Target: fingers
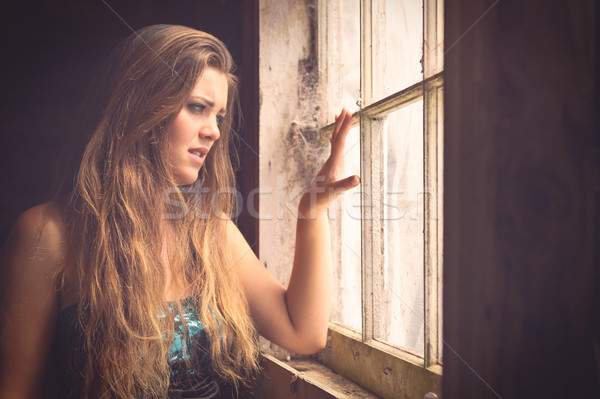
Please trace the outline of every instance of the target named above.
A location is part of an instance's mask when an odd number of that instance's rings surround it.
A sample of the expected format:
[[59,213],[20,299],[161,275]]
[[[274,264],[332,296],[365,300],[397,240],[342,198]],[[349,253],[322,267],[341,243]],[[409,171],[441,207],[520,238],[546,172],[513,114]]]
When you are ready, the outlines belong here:
[[345,144],[346,138],[350,130],[352,123],[352,114],[345,109],[343,109],[335,124],[334,129],[331,140],[332,145],[331,154],[334,157],[338,157],[342,156]]
[[339,115],[335,115],[335,122],[333,131],[331,139],[334,140],[339,132],[343,124],[348,117],[349,115],[351,118],[351,113],[344,108],[343,107]]
[[338,181],[331,183],[330,187],[333,189],[334,193],[340,193],[348,190],[352,188],[357,186],[360,182],[360,180],[359,176],[355,175],[348,177]]
[[338,114],[335,115],[335,120],[334,127],[330,141],[331,142],[333,143],[340,127],[341,122],[344,120],[345,112],[345,108],[342,108],[342,111]]
[[343,107],[340,113],[335,115],[335,119],[334,128],[331,136],[329,140],[332,145],[340,133],[345,133],[347,136],[347,131],[351,125],[352,119],[352,113]]
[[[335,135],[336,133],[336,129],[334,124],[334,129],[333,129],[331,137],[329,139],[330,143],[332,143]],[[340,115],[340,114],[335,114],[334,117],[336,123],[338,119]]]

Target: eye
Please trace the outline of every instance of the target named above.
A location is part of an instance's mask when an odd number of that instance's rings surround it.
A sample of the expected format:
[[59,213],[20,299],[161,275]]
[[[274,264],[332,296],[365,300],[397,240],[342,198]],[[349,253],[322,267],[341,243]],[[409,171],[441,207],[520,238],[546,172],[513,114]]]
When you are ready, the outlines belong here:
[[216,116],[217,124],[220,125],[225,121],[225,117],[222,115],[218,115]]
[[202,113],[206,108],[206,106],[202,104],[196,103],[192,103],[188,104],[188,109],[193,112],[196,113]]

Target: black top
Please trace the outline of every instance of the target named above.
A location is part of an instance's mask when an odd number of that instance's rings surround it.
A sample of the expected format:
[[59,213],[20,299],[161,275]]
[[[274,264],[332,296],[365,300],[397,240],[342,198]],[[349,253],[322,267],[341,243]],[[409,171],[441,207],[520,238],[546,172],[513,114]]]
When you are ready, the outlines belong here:
[[[195,301],[191,298],[187,298],[182,301],[182,313],[174,316],[175,326],[174,339],[168,352],[168,361],[171,366],[171,376],[169,392],[169,398],[183,398],[214,399],[222,397],[218,382],[218,378],[212,369],[208,353],[209,345],[208,336],[204,330],[205,326],[200,322]],[[83,379],[79,372],[84,359],[83,354],[79,354],[80,349],[80,331],[77,316],[77,303],[59,312],[58,318],[57,333],[54,345],[51,368],[53,384],[56,388],[56,398],[79,398],[83,387]],[[192,358],[193,369],[186,368],[185,360]],[[187,335],[181,317],[186,321],[188,329]],[[73,359],[78,359],[77,364],[72,368]],[[169,305],[171,312],[173,306]]]

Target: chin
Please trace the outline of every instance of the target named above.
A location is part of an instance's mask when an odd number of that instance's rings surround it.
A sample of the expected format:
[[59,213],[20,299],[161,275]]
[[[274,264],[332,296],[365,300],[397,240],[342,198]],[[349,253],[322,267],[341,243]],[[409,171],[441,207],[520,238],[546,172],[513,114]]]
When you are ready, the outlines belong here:
[[200,172],[196,172],[196,174],[180,174],[175,176],[175,180],[177,184],[177,185],[182,186],[192,185],[194,183],[198,180],[198,173]]

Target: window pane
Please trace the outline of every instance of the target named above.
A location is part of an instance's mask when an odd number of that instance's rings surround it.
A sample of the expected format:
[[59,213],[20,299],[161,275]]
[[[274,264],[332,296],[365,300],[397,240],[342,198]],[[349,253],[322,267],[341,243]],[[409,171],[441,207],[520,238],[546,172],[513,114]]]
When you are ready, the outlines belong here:
[[[343,89],[342,100],[342,104],[352,112],[356,112],[359,108],[358,103],[360,96],[360,0],[344,0],[341,5],[341,16],[342,20],[340,21],[342,45],[341,48],[341,58],[342,84]],[[339,110],[334,111],[339,112]]]
[[[361,223],[360,194],[359,190],[351,190],[344,194],[340,203],[341,217],[333,223],[339,223],[339,228],[333,229],[338,235],[334,240],[339,248],[341,255],[341,262],[337,261],[334,270],[334,296],[331,320],[352,329],[360,332],[362,323],[361,280]],[[345,169],[343,176],[360,175],[360,144],[359,127],[357,126],[350,131],[346,142]]]
[[[383,70],[384,81],[382,89],[380,85],[375,85],[375,99],[382,98],[399,91],[423,79],[422,74],[422,69],[423,11],[422,1],[414,0],[386,0],[385,5],[385,35],[383,39],[385,43],[382,49],[385,55],[381,66],[374,65],[374,71]],[[377,57],[373,60],[377,63]]]
[[381,322],[375,328],[375,338],[407,350],[420,356],[424,355],[424,207],[423,140],[423,101],[419,100],[392,113],[387,118],[383,126],[384,142],[385,187],[383,201],[385,262],[383,266],[383,286],[380,294],[382,310]]

